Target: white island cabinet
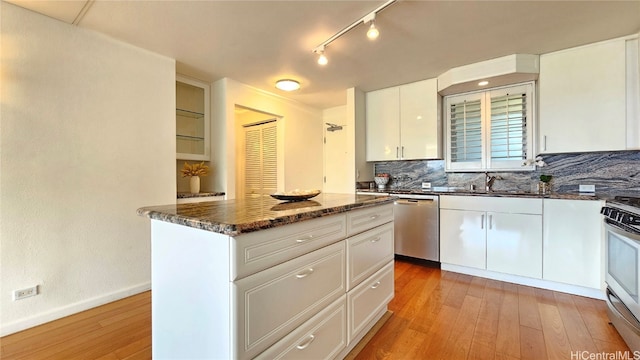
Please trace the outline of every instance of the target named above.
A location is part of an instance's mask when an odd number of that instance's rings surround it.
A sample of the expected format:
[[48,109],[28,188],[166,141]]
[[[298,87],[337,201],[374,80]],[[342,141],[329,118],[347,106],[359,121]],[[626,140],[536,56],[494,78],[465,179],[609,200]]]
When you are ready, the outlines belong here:
[[294,203],[280,203],[271,198],[235,200],[139,209],[138,213],[152,218],[152,339],[153,357],[159,359],[197,358],[202,359],[273,359],[287,358],[340,359],[347,355],[386,312],[388,303],[393,297],[393,198],[387,196],[322,194],[313,200]]

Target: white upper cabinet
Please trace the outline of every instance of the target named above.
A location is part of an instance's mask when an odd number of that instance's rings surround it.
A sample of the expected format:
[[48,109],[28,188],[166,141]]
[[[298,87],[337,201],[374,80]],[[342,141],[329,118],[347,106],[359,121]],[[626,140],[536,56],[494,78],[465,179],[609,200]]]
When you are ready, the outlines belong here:
[[[629,45],[635,45],[635,56],[631,50],[627,50],[628,44],[626,39],[617,39],[546,54],[540,56],[539,99],[540,153],[558,153],[596,151],[614,151],[627,149],[627,104],[627,92],[632,91],[634,81],[637,89],[637,40]],[[628,69],[635,69],[635,79]],[[632,66],[627,67],[627,62],[633,63]],[[628,85],[627,76],[631,78]]]
[[180,76],[176,76],[176,158],[183,160],[195,160],[206,161],[210,160],[210,110],[209,85],[201,82]]
[[369,92],[366,95],[366,161],[406,160],[417,159],[432,159],[441,158],[441,123],[439,119],[439,97],[437,93],[437,79],[430,79],[405,85]]

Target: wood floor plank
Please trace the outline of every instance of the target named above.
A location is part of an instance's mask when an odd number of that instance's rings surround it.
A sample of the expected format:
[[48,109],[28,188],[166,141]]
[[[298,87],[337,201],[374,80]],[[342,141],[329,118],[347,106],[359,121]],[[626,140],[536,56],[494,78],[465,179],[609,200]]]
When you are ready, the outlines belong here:
[[595,354],[598,350],[579,312],[576,307],[572,295],[556,292],[553,293],[557,304],[558,310],[563,322],[572,350],[577,351],[587,351]]
[[444,345],[443,357],[450,359],[466,359],[469,354],[478,317],[482,299],[471,295],[466,295],[461,308],[452,327],[451,333],[447,341]]
[[521,326],[519,331],[520,335],[520,345],[521,359],[526,360],[535,360],[548,359],[544,337],[542,330],[532,328],[525,326]]
[[612,341],[622,347],[626,346],[626,345],[615,329],[610,323],[606,313],[606,304],[601,300],[597,300],[579,296],[575,296],[573,299],[588,330],[592,338],[604,341]]
[[444,346],[452,331],[452,324],[455,322],[459,309],[453,307],[445,304],[437,315],[430,329],[422,343],[418,348],[419,352],[416,358],[419,359],[424,359],[429,358],[435,354],[439,356],[445,351]]
[[460,309],[461,307],[468,289],[471,282],[472,277],[468,275],[463,274],[459,274],[456,280],[454,285],[450,291],[445,301],[445,305]]
[[539,302],[538,305],[543,331],[544,339],[548,356],[552,359],[571,359],[571,347],[560,315],[557,306],[544,302]]
[[470,283],[467,291],[467,295],[474,296],[479,298],[483,298],[484,290],[486,285],[487,279],[478,277],[473,277]]
[[542,330],[537,304],[537,300],[534,288],[522,285],[518,285],[518,297],[519,315],[520,325],[529,327],[538,330]]
[[520,358],[519,331],[520,326],[519,315],[519,309],[518,305],[519,301],[518,288],[516,285],[507,283],[503,287],[504,293],[499,315],[498,326],[496,337],[496,355],[500,354],[510,357]]
[[470,350],[469,359],[490,359],[495,356],[496,342],[498,327],[499,314],[504,294],[502,290],[502,283],[492,280],[486,280],[480,311],[478,317]]

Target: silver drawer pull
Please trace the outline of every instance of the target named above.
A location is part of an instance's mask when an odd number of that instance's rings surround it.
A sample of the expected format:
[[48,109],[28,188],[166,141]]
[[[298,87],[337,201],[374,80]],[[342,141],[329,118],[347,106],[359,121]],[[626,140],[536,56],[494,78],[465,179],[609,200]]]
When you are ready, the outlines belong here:
[[297,244],[298,243],[302,243],[313,239],[315,237],[312,235],[308,235],[307,237],[303,238],[296,239]]
[[314,335],[310,335],[308,339],[303,343],[299,345],[296,346],[296,348],[300,350],[304,350],[306,348],[314,341],[315,337]]
[[382,282],[378,281],[372,285],[371,288],[371,289],[375,289],[379,287],[382,284],[380,283]]
[[370,220],[374,220],[380,217],[380,215],[376,215],[378,214],[370,216]]
[[375,238],[370,240],[371,243],[375,243],[381,240],[381,238],[379,237]]
[[313,268],[309,268],[304,271],[298,274],[296,274],[296,278],[300,279],[308,276],[314,272],[314,270]]

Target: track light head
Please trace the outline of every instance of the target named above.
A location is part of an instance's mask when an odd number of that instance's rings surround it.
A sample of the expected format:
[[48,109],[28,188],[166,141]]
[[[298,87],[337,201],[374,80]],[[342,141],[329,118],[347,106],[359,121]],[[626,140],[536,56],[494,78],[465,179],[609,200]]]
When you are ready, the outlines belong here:
[[367,36],[370,40],[374,40],[378,38],[379,34],[379,32],[375,25],[374,21],[372,20],[370,24],[369,30],[367,32]]
[[313,50],[313,52],[319,55],[317,62],[320,65],[326,65],[328,62],[328,60],[324,53],[325,51],[325,46],[321,46]]
[[378,38],[379,34],[379,32],[375,25],[375,19],[376,15],[375,11],[374,11],[365,16],[362,20],[364,24],[368,23],[370,24],[369,28],[367,32],[367,36],[370,40],[374,40]]

